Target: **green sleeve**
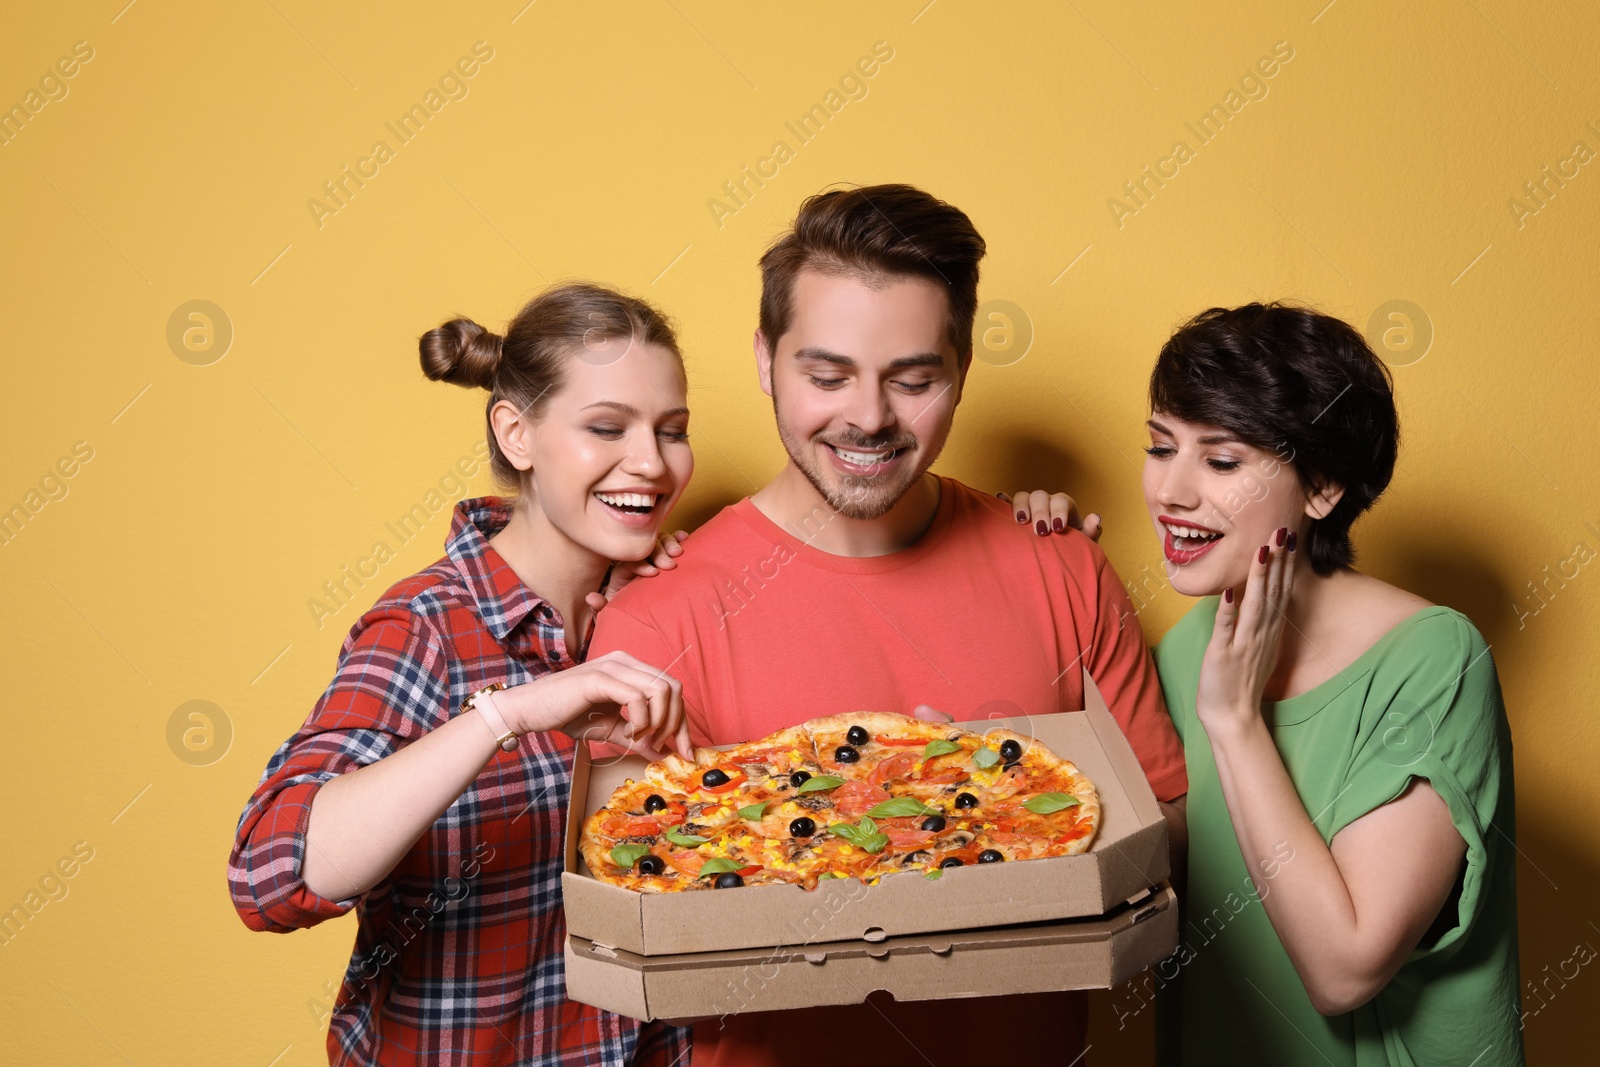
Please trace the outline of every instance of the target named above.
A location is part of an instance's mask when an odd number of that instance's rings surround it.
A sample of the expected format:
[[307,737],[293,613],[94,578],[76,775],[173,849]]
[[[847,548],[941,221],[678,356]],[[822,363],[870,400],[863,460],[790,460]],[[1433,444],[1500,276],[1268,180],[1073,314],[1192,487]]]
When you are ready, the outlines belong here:
[[1501,862],[1513,835],[1510,737],[1495,665],[1480,634],[1463,615],[1443,608],[1438,615],[1413,626],[1376,667],[1364,697],[1351,762],[1337,798],[1327,837],[1399,796],[1413,779],[1425,779],[1447,804],[1452,822],[1467,844],[1466,866],[1456,925],[1427,952],[1444,953],[1465,936],[1485,908],[1491,871]]

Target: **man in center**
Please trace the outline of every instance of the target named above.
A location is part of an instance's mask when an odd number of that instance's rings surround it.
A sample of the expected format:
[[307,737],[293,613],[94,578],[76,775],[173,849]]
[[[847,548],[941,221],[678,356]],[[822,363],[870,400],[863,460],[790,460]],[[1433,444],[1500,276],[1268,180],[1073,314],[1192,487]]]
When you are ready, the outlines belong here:
[[[600,613],[589,656],[622,649],[678,677],[695,743],[728,744],[754,739],[814,717],[867,708],[965,720],[1082,709],[1084,669],[1095,679],[1172,823],[1187,787],[1182,750],[1162,701],[1157,675],[1122,583],[1097,545],[1076,530],[1045,538],[1018,524],[1006,503],[929,470],[947,440],[970,365],[983,239],[963,212],[909,185],[833,190],[807,199],[790,230],[763,255],[760,321],[754,344],[759,383],[771,400],[788,462],[771,484],[717,514],[691,537],[674,569],[628,586]],[[875,995],[862,1005],[761,1013],[759,998],[740,1014],[696,1023],[692,1067],[816,1064],[818,1040],[825,1040],[830,1064],[1073,1062],[1084,1046],[1086,1000],[1081,993],[1047,993],[956,1002],[898,1002]]]

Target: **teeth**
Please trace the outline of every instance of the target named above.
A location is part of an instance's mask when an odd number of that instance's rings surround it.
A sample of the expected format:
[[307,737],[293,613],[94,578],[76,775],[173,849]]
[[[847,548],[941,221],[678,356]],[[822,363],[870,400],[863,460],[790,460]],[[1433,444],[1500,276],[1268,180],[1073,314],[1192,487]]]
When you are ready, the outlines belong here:
[[1184,527],[1163,523],[1164,528],[1177,540],[1187,539],[1199,541],[1209,541],[1221,536],[1220,533],[1188,527]]
[[849,462],[861,466],[868,466],[887,461],[894,452],[890,450],[877,452],[852,452],[834,445],[836,453]]
[[597,498],[610,505],[621,507],[650,508],[654,506],[657,498],[656,494],[626,493],[596,493]]

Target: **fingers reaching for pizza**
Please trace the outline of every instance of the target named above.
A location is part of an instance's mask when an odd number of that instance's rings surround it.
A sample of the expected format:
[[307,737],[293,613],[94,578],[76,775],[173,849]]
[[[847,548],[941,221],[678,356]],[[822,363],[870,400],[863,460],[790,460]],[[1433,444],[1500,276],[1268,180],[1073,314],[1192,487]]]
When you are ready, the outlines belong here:
[[913,717],[923,721],[947,723],[953,721],[953,717],[926,704],[915,707],[911,713]]
[[656,759],[672,751],[692,760],[693,748],[689,740],[680,683],[671,676],[621,651],[614,651],[577,666],[504,691],[497,702],[514,733],[558,730],[576,739],[612,743]]

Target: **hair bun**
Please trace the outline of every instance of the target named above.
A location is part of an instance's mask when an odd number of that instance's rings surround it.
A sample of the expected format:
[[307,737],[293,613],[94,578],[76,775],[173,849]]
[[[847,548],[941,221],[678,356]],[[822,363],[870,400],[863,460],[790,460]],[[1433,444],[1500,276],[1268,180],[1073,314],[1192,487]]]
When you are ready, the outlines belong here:
[[419,341],[420,359],[423,372],[430,380],[445,381],[465,387],[492,389],[502,354],[503,338],[467,318],[455,318],[422,335]]

